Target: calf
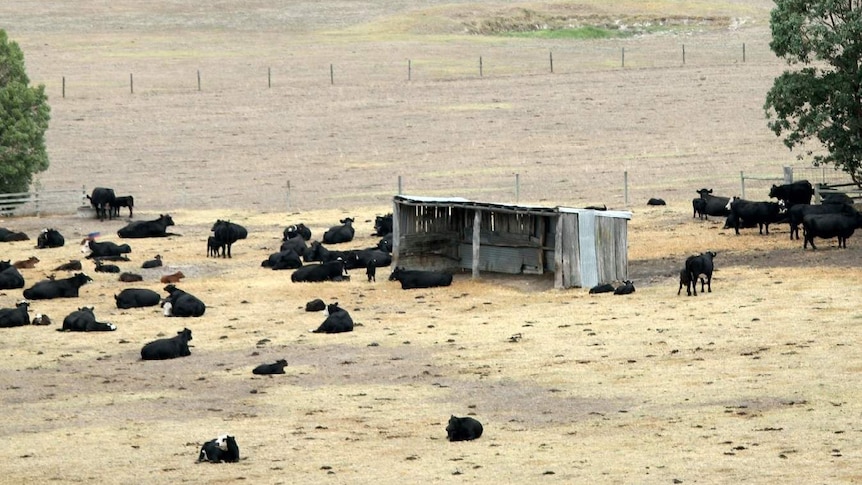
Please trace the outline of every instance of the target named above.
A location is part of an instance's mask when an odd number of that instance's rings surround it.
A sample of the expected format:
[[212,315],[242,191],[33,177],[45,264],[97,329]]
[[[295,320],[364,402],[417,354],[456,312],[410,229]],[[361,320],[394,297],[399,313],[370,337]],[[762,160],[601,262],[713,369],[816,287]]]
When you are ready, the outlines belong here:
[[728,205],[730,201],[729,197],[718,196],[712,195],[713,190],[703,188],[696,191],[700,196],[700,199],[704,200],[700,213],[701,219],[708,219],[708,216],[718,216],[725,217],[729,215],[730,211]]
[[142,265],[142,269],[146,269],[160,267],[163,265],[161,256],[157,254],[154,258],[155,259],[145,261]]
[[39,313],[35,315],[31,323],[32,325],[37,326],[46,326],[51,324],[52,322],[48,315]]
[[184,327],[183,331],[179,331],[177,335],[171,338],[158,339],[148,343],[141,348],[141,356],[142,360],[163,360],[177,358],[191,355],[188,343],[192,338],[192,331]]
[[376,282],[376,277],[377,259],[372,259],[368,261],[366,268],[366,275],[369,282]]
[[349,280],[345,266],[344,261],[339,259],[334,261],[318,264],[306,265],[296,270],[291,276],[291,281],[296,282],[313,282]]
[[120,309],[139,308],[157,306],[161,301],[160,295],[156,292],[148,289],[129,288],[122,291],[117,295],[114,295],[116,307]]
[[352,331],[354,327],[354,323],[351,317],[347,311],[339,307],[337,302],[327,306],[327,316],[323,323],[316,329],[311,331],[314,333],[339,333]]
[[[685,268],[681,268],[679,275],[679,281],[678,296],[679,296],[683,287],[688,287],[691,282],[689,272]],[[700,278],[701,286],[701,290],[703,293],[704,289],[705,281],[703,277]]]
[[218,257],[222,248],[221,242],[214,236],[209,236],[207,240],[207,257]]
[[38,257],[32,256],[27,259],[14,262],[13,265],[15,268],[22,269],[30,269],[34,268],[39,261]]
[[15,308],[6,308],[0,309],[0,328],[8,328],[28,325],[30,322],[28,313],[29,303],[26,301],[22,301],[17,304]]
[[170,303],[169,312],[166,316],[181,317],[201,317],[205,312],[206,306],[203,302],[193,295],[177,288],[173,284],[169,284],[163,289],[170,295],[164,299],[165,307]]
[[393,215],[394,214],[390,213],[383,216],[376,216],[375,221],[374,227],[374,231],[372,235],[381,236],[385,236],[393,232]]
[[306,303],[305,310],[307,312],[315,312],[322,311],[326,309],[326,305],[323,300],[319,299],[315,299]]
[[389,281],[400,281],[402,289],[409,289],[426,288],[444,286],[449,286],[452,282],[452,274],[432,271],[414,270],[406,270],[400,267],[396,267],[389,277]]
[[25,280],[18,270],[14,265],[0,271],[0,290],[23,288],[25,284]]
[[115,196],[114,203],[110,206],[114,217],[120,217],[120,207],[127,207],[129,211],[129,218],[133,217],[134,200],[133,196],[130,195],[126,196]]
[[617,287],[614,291],[613,295],[624,295],[631,294],[635,292],[635,288],[632,281],[626,279],[621,286]]
[[658,198],[651,198],[647,201],[647,205],[652,206],[665,206],[666,202],[662,199]]
[[[696,285],[697,280],[703,275],[706,277],[707,287],[707,291],[711,293],[711,280],[714,269],[713,259],[718,254],[712,251],[708,251],[697,255],[688,257],[685,262],[685,270],[688,274],[687,281],[687,295],[692,296],[692,289],[694,296],[697,296]],[[701,291],[703,292],[703,286]]]
[[262,375],[285,374],[284,368],[288,365],[287,361],[285,359],[281,359],[271,364],[262,364],[254,368],[252,372],[253,374]]
[[63,279],[51,279],[43,280],[37,283],[32,287],[24,290],[23,297],[29,300],[79,297],[79,288],[93,279],[82,273],[78,273],[71,277]]
[[272,270],[295,269],[299,268],[303,266],[302,260],[295,250],[289,248],[270,255],[267,260],[262,261],[261,266],[271,268]]
[[232,258],[231,251],[232,244],[239,240],[246,239],[248,232],[243,226],[228,221],[218,220],[212,227],[213,235],[221,247],[222,257]]
[[97,331],[113,331],[117,329],[116,325],[109,323],[98,322],[95,317],[92,307],[82,307],[66,316],[63,321],[62,328],[56,329],[59,331],[78,331],[82,332]]
[[589,294],[600,294],[605,293],[614,292],[615,288],[612,284],[608,283],[597,285],[589,289]]
[[447,438],[450,442],[461,441],[467,441],[476,439],[482,436],[483,430],[482,424],[474,418],[470,417],[458,417],[451,415],[446,428],[447,434]]
[[37,238],[37,249],[63,247],[65,243],[65,239],[60,232],[52,228],[46,228],[41,232]]
[[186,276],[180,271],[167,275],[163,275],[160,279],[161,284],[174,284],[180,281],[180,280]]
[[322,239],[324,244],[335,244],[348,242],[353,240],[354,234],[354,229],[352,226],[354,219],[349,217],[341,220],[340,219],[341,225],[332,227],[325,232]]
[[30,239],[25,233],[21,232],[15,232],[5,228],[0,228],[0,242],[6,242],[25,241]]
[[312,234],[310,230],[302,223],[289,226],[284,230],[283,234],[283,238],[285,241],[296,237],[300,237],[306,241],[310,241]]
[[71,260],[67,263],[65,263],[53,269],[53,271],[78,271],[82,270],[82,266],[80,260]]
[[120,274],[118,279],[122,282],[136,282],[143,281],[142,275],[137,274],[129,272],[124,272]]
[[112,264],[104,264],[100,259],[94,260],[95,266],[95,272],[112,273],[120,273],[121,269],[117,266]]
[[240,458],[239,448],[234,437],[228,435],[224,435],[204,443],[201,448],[198,459],[198,463],[202,462],[219,463],[223,462],[228,463],[238,462]]

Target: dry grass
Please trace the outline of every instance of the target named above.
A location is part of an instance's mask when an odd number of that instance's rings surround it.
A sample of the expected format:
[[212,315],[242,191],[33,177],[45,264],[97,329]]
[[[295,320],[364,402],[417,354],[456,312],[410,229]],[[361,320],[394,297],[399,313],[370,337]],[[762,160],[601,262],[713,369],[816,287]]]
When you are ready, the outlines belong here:
[[[791,158],[763,126],[762,97],[782,64],[764,54],[766,2],[623,2],[630,14],[746,17],[752,19],[737,30],[627,40],[627,70],[611,67],[622,44],[476,38],[451,35],[453,13],[540,6],[520,3],[444,5],[436,1],[375,3],[271,2],[135,2],[119,0],[106,7],[83,1],[39,2],[23,12],[14,2],[0,3],[0,16],[26,53],[32,80],[47,84],[54,115],[48,141],[53,166],[41,179],[46,186],[107,185],[140,199],[136,220],[172,213],[180,237],[131,241],[133,261],[120,266],[145,274],[143,286],[161,292],[158,276],[181,269],[188,277],[179,285],[209,304],[202,319],[166,319],[155,309],[116,310],[111,297],[123,287],[114,276],[96,273],[77,299],[34,302],[32,309],[52,316],[54,326],[5,329],[0,344],[0,384],[6,446],[2,483],[175,483],[179,482],[332,483],[859,483],[859,385],[860,296],[859,245],[803,252],[782,227],[766,238],[747,231],[737,238],[715,221],[691,220],[689,200],[702,185],[725,194],[737,192],[739,171],[776,175]],[[405,192],[511,200],[513,173],[522,174],[521,201],[576,206],[599,202],[622,208],[621,171],[631,174],[630,273],[638,291],[629,297],[589,296],[584,289],[553,291],[547,278],[458,277],[450,288],[406,292],[386,280],[368,284],[361,273],[345,283],[293,284],[289,272],[271,272],[258,264],[277,248],[284,226],[305,221],[317,234],[346,215],[357,217],[358,238],[350,247],[369,246],[373,216],[389,211],[397,174],[405,175]],[[43,261],[23,273],[29,286],[78,253],[77,238],[96,230],[109,240],[122,223],[53,217],[5,219],[0,225],[35,235],[41,227],[56,226],[68,239],[65,248],[35,251],[33,241],[3,244],[0,258],[18,260],[35,254]],[[686,255],[708,249],[719,252],[713,292],[690,298],[676,295],[678,269]],[[140,346],[185,327],[194,331],[192,356],[167,362],[139,362]],[[303,311],[305,301],[339,301],[359,324],[353,333],[326,336],[309,333],[323,318]],[[249,228],[249,239],[236,244],[232,260],[205,258],[205,241],[216,218],[228,218]],[[199,444],[223,432],[236,434],[244,459],[236,465],[195,465]],[[113,333],[67,334],[54,331],[65,314],[85,304],[119,328]],[[473,443],[447,443],[444,428],[450,414],[474,414],[485,426],[485,435]],[[717,51],[749,42],[749,64],[711,59],[695,45]],[[252,367],[282,358],[289,361],[285,376],[253,377]],[[167,264],[161,271],[136,269],[158,252]],[[0,293],[0,307],[10,307],[21,295],[17,289]],[[639,202],[657,195],[669,201],[668,207],[648,209]],[[584,10],[615,14],[614,7],[590,0]],[[686,67],[675,60],[682,40],[689,47]],[[277,74],[272,90],[263,89],[267,65]],[[547,51],[554,49],[557,72],[546,74]],[[413,82],[404,83],[406,59],[415,60]],[[479,54],[487,61],[485,79],[474,73]],[[289,179],[293,188],[289,212],[282,189]],[[67,99],[59,98],[59,79],[68,77]],[[336,85],[328,85],[329,63],[337,64]],[[128,95],[128,72],[135,72],[136,95]],[[195,92],[196,69],[203,71],[203,92]]]

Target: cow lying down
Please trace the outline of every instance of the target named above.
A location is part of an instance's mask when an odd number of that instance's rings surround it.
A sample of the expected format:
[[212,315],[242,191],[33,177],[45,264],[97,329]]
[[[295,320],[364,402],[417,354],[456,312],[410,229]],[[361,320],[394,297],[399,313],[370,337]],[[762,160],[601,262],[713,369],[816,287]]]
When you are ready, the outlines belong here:
[[444,286],[450,286],[452,282],[452,275],[447,273],[419,270],[407,270],[401,267],[396,267],[391,274],[389,278],[390,281],[400,281],[402,289],[409,289],[426,288]]
[[144,345],[141,351],[142,360],[164,360],[187,356],[191,355],[188,343],[192,338],[192,333],[190,329],[185,328],[178,332],[176,336],[169,338],[158,339]]
[[334,333],[349,332],[353,330],[354,324],[352,318],[346,310],[338,306],[338,302],[327,305],[327,316],[325,320],[316,330],[311,331],[315,333]]
[[93,311],[94,307],[82,307],[77,310],[72,312],[64,318],[62,328],[58,328],[57,331],[76,331],[80,332],[99,331],[113,331],[117,329],[116,325],[111,323],[99,322],[97,321]]
[[240,455],[238,446],[234,437],[229,435],[223,435],[206,442],[202,445],[197,462],[221,463],[222,462],[231,463],[240,461]]

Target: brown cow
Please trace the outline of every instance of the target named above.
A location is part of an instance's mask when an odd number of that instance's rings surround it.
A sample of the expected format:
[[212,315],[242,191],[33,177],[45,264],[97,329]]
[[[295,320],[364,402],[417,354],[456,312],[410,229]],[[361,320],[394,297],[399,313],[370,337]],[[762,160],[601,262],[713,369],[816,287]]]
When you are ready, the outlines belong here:
[[180,281],[180,279],[184,278],[185,276],[180,270],[172,274],[162,276],[160,280],[162,284],[172,284],[176,283]]
[[13,263],[13,266],[18,269],[30,269],[35,267],[36,263],[40,261],[36,256],[32,256],[26,260],[17,261]]

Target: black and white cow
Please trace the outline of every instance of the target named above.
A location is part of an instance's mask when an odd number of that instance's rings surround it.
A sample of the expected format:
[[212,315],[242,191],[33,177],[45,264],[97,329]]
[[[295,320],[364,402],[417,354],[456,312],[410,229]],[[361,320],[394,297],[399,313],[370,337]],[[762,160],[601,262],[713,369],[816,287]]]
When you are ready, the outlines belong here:
[[190,329],[185,328],[178,332],[176,336],[169,338],[158,339],[150,342],[143,346],[141,350],[141,356],[142,360],[163,360],[177,358],[191,355],[188,342],[192,340],[192,333]]
[[129,288],[121,291],[118,295],[114,295],[116,307],[120,309],[139,308],[154,306],[160,305],[161,299],[160,295],[151,289]]
[[304,223],[300,223],[289,226],[284,230],[283,235],[283,240],[287,241],[286,240],[294,238],[298,236],[307,241],[311,240],[312,233],[310,229],[306,227]]
[[327,306],[327,316],[323,323],[316,329],[311,331],[314,333],[340,333],[353,331],[354,323],[352,318],[347,311],[342,308],[335,302]]
[[[716,216],[725,217],[729,215],[730,211],[728,205],[730,201],[729,197],[718,196],[712,195],[713,190],[703,188],[696,191],[705,202],[704,204],[698,203],[701,207],[700,216],[701,219],[708,219],[708,216]],[[695,207],[695,212],[697,212],[697,207]],[[693,200],[693,207],[695,204]]]
[[849,216],[854,216],[857,212],[852,204],[840,203],[823,203],[819,205],[797,204],[787,210],[788,220],[790,227],[790,239],[799,239],[799,227],[802,223],[805,215],[834,214],[841,214]]
[[75,331],[79,332],[100,331],[114,331],[117,327],[113,323],[98,322],[95,316],[93,307],[82,307],[77,310],[72,312],[64,318],[62,328],[56,329],[59,331]]
[[0,289],[12,289],[23,288],[25,285],[25,280],[16,267],[10,266],[0,272]]
[[120,207],[127,207],[129,211],[129,218],[133,218],[134,197],[130,195],[126,196],[115,196],[114,202],[111,207],[112,212],[114,217],[120,217]]
[[452,284],[452,275],[448,273],[420,270],[407,270],[401,267],[396,267],[390,275],[389,281],[400,281],[402,289],[412,289],[448,286]]
[[728,208],[730,211],[729,217],[736,234],[739,235],[739,229],[745,225],[757,224],[759,228],[759,233],[762,234],[769,234],[769,226],[770,224],[779,222],[781,209],[778,203],[772,202],[765,202],[749,201],[737,198],[733,198],[728,204]]
[[272,270],[295,269],[299,268],[303,266],[302,260],[295,250],[288,248],[288,249],[280,251],[269,256],[267,260],[262,261],[261,266],[271,268]]
[[848,238],[852,236],[856,229],[862,227],[862,213],[857,213],[853,215],[835,214],[805,215],[803,219],[804,249],[810,244],[813,249],[817,249],[814,243],[814,238],[830,239],[833,238],[838,238],[838,248],[846,248],[846,242]]
[[131,247],[127,244],[118,245],[118,244],[108,241],[102,242],[97,242],[90,238],[82,239],[82,246],[81,250],[85,257],[89,259],[95,258],[114,257],[120,256],[131,252]]
[[25,233],[21,232],[15,232],[5,228],[0,227],[0,242],[6,242],[25,241],[30,239]]
[[205,313],[206,305],[199,299],[193,295],[177,288],[172,284],[165,286],[164,290],[169,294],[164,300],[164,305],[166,309],[166,316],[183,317],[200,317]]
[[232,258],[231,251],[232,244],[239,240],[246,239],[248,232],[244,227],[238,224],[218,219],[211,229],[216,240],[221,248],[222,257]]
[[46,228],[41,232],[37,238],[37,249],[62,247],[65,243],[65,239],[60,232],[52,228]]
[[383,216],[376,216],[375,220],[374,229],[374,233],[371,235],[381,236],[385,236],[393,232],[393,215],[394,214],[390,213]]
[[167,227],[175,225],[171,216],[167,214],[160,214],[158,219],[147,221],[138,221],[132,222],[117,231],[118,236],[122,238],[144,238],[167,237],[175,234],[166,232]]
[[354,236],[354,229],[352,225],[354,219],[349,217],[341,220],[340,219],[341,225],[333,226],[325,232],[322,239],[324,244],[338,244],[352,241]]
[[281,359],[271,364],[262,364],[258,366],[253,369],[252,373],[258,375],[264,375],[285,374],[284,368],[288,365],[287,361],[285,359]]
[[447,434],[447,438],[450,442],[461,441],[467,441],[474,440],[482,436],[483,432],[483,426],[479,421],[471,417],[458,417],[451,415],[446,428]]
[[343,260],[337,260],[324,263],[306,265],[294,271],[290,278],[294,282],[312,282],[335,281],[341,281],[349,279]]
[[204,443],[201,448],[198,459],[198,463],[202,462],[219,463],[223,462],[228,463],[234,463],[240,461],[240,454],[238,445],[234,437],[229,435],[223,435]]
[[101,187],[95,187],[92,194],[87,196],[96,212],[96,216],[101,220],[108,218],[113,219],[113,212],[112,208],[116,197],[113,189]]
[[79,297],[79,288],[93,279],[82,273],[78,273],[71,277],[63,279],[49,279],[38,282],[33,286],[23,291],[24,298],[31,300],[43,299],[66,298],[70,298]]
[[769,194],[769,198],[775,198],[784,202],[785,207],[789,208],[797,204],[810,204],[814,191],[812,184],[806,180],[799,180],[789,184],[777,185],[772,185]]
[[[708,251],[698,255],[690,256],[685,260],[685,270],[688,274],[687,281],[687,295],[692,296],[692,289],[694,296],[697,296],[696,284],[701,275],[705,276],[708,290],[706,291],[711,292],[711,281],[714,270],[714,264],[713,260],[718,253],[712,251]],[[704,284],[702,278],[700,283]],[[703,286],[701,290],[703,293]]]
[[152,260],[148,260],[142,263],[141,269],[147,269],[159,267],[163,266],[162,258],[158,253]]
[[0,328],[8,328],[28,325],[30,322],[28,313],[29,303],[26,301],[22,301],[17,303],[15,308],[6,308],[0,309]]

